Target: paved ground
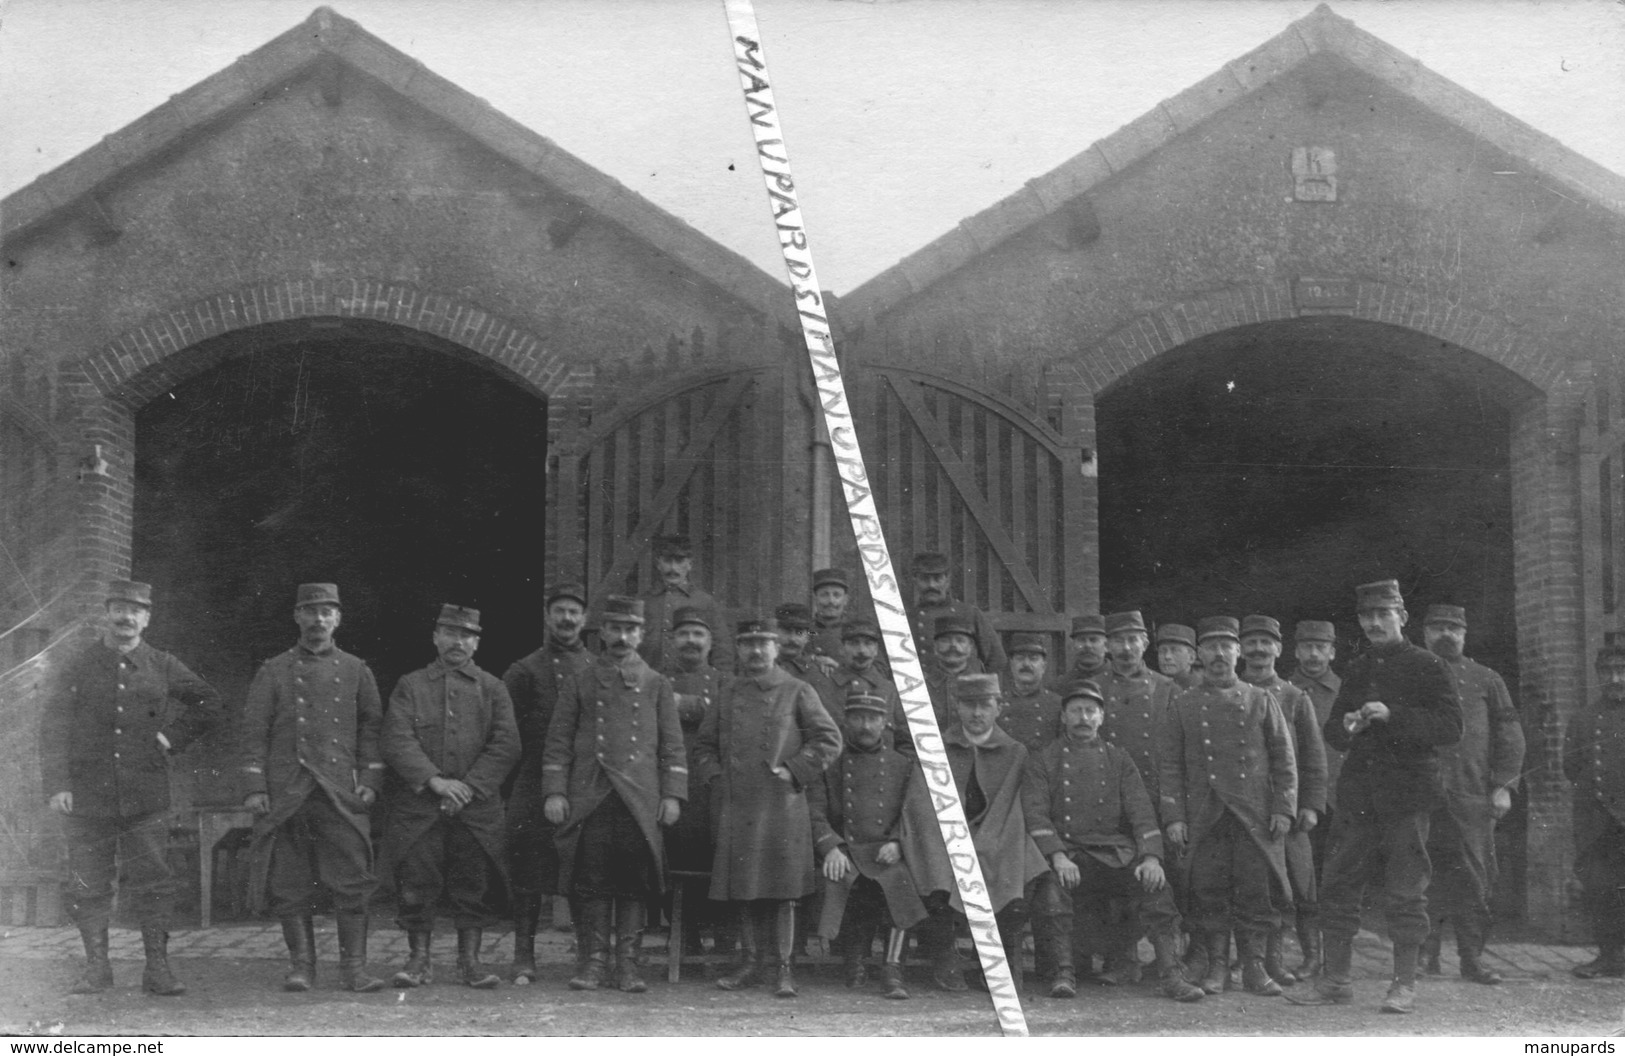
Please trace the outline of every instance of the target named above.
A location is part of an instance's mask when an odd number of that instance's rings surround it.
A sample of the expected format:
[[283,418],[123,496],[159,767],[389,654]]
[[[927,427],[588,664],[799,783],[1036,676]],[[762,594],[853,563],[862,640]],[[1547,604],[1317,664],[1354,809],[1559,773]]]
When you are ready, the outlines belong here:
[[[335,989],[336,938],[329,918],[317,924],[322,971],[316,991],[301,996],[279,992],[283,946],[275,924],[249,924],[177,931],[170,946],[177,971],[192,989],[184,998],[158,999],[139,992],[140,933],[123,928],[112,932],[112,955],[120,986],[107,994],[76,997],[63,992],[81,965],[78,935],[72,928],[18,928],[0,935],[0,1031],[11,1033],[117,1034],[476,1035],[587,1034],[628,1035],[957,1035],[994,1032],[986,995],[948,995],[928,989],[921,972],[911,970],[914,999],[899,1003],[843,989],[830,967],[804,967],[800,999],[779,1001],[760,991],[731,994],[716,990],[701,967],[692,968],[675,987],[664,982],[663,937],[651,936],[651,993],[639,997],[611,991],[576,995],[563,986],[570,966],[570,936],[550,931],[539,938],[543,977],[533,986],[477,992],[449,983],[453,937],[440,937],[436,948],[440,982],[426,989],[357,996]],[[1625,980],[1581,982],[1567,972],[1592,954],[1581,948],[1512,943],[1496,945],[1487,960],[1508,977],[1499,988],[1462,982],[1452,953],[1445,951],[1443,976],[1425,979],[1416,1015],[1378,1015],[1388,967],[1384,945],[1374,934],[1362,933],[1356,946],[1357,1003],[1328,1010],[1300,1009],[1281,1001],[1231,993],[1186,1006],[1165,1001],[1150,984],[1123,988],[1086,987],[1076,1001],[1056,1001],[1028,992],[1024,1005],[1034,1034],[1349,1035],[1378,1034],[1596,1036],[1625,1028]],[[373,969],[386,976],[405,957],[404,937],[390,928],[374,936]],[[509,935],[489,937],[483,958],[504,966],[512,953]]]

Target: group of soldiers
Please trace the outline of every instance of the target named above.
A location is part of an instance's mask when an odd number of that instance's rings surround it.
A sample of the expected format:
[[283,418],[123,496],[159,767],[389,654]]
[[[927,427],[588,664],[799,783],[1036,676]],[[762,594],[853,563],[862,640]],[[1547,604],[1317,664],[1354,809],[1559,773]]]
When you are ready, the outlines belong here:
[[[982,981],[957,952],[964,913],[876,621],[853,609],[851,583],[838,568],[814,572],[812,599],[720,626],[720,605],[693,582],[690,541],[676,535],[656,540],[660,587],[647,597],[590,597],[580,583],[555,583],[544,591],[546,641],[497,678],[476,665],[480,612],[448,603],[433,626],[434,662],[399,679],[385,708],[369,666],[335,644],[343,610],[336,584],[300,584],[294,596],[298,643],[262,665],[248,692],[239,736],[259,888],[288,945],[287,991],[316,985],[313,915],[330,903],[337,923],[340,986],[365,993],[388,985],[367,971],[368,906],[381,874],[390,877],[409,956],[391,981],[403,989],[432,982],[431,935],[438,914],[454,918],[459,981],[479,989],[503,982],[480,961],[483,931],[513,921],[513,983],[536,981],[535,935],[562,895],[577,939],[571,989],[643,992],[641,934],[681,886],[689,909],[670,949],[730,954],[716,986],[796,996],[795,957],[815,932],[840,955],[846,985],[907,998],[903,966],[911,931],[936,987],[957,992]],[[1335,675],[1336,636],[1331,622],[1298,622],[1290,679],[1275,670],[1288,642],[1273,617],[1217,617],[1150,628],[1137,610],[1072,619],[1073,663],[1052,677],[1047,636],[1017,631],[1005,645],[985,613],[953,597],[943,554],[916,554],[907,606],[942,741],[1011,966],[1031,925],[1035,971],[1050,997],[1075,997],[1081,976],[1112,986],[1140,979],[1139,941],[1149,938],[1162,993],[1181,1002],[1240,987],[1307,1006],[1351,1002],[1350,957],[1366,893],[1381,894],[1395,963],[1384,1011],[1411,1011],[1418,971],[1437,971],[1440,928],[1453,924],[1464,978],[1491,985],[1501,979],[1482,959],[1495,873],[1494,822],[1509,810],[1525,753],[1519,716],[1499,675],[1465,657],[1466,612],[1444,604],[1426,610],[1423,649],[1406,640],[1407,610],[1395,580],[1359,586],[1355,604],[1366,647]],[[148,992],[184,993],[165,958],[174,880],[167,863],[168,759],[221,722],[220,696],[176,659],[142,641],[153,603],[148,585],[121,581],[108,592],[104,635],[69,666],[42,723],[42,776],[70,848],[69,904],[88,956],[75,993],[111,987],[107,932],[116,863],[122,896],[142,920]],[[1598,656],[1603,699],[1571,725],[1567,775],[1574,782],[1578,870],[1601,953],[1579,976],[1625,976],[1625,773],[1612,749],[1625,741],[1625,647]],[[1290,923],[1303,959],[1287,968],[1284,937]],[[371,808],[387,798],[375,854]]]

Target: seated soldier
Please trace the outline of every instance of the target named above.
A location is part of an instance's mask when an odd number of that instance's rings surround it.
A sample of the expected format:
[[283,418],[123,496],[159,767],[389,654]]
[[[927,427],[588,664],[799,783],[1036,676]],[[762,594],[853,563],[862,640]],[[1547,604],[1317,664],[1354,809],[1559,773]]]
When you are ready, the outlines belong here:
[[914,759],[889,746],[886,734],[892,706],[857,682],[849,688],[843,715],[844,749],[837,761],[808,787],[808,803],[816,852],[821,856],[824,898],[819,932],[842,956],[847,987],[860,988],[868,978],[864,961],[882,924],[889,928],[881,980],[886,998],[905,999],[909,996],[903,982],[902,961],[907,929],[926,917],[925,907],[902,860],[899,829],[916,770]]
[[[1105,717],[1104,698],[1095,682],[1083,679],[1063,690],[1063,736],[1037,754],[1028,768],[1023,796],[1032,839],[1049,860],[1054,875],[1043,883],[1058,885],[1064,893],[1046,900],[1054,910],[1035,935],[1035,946],[1048,948],[1041,960],[1056,966],[1049,988],[1051,997],[1070,998],[1076,994],[1072,932],[1074,913],[1103,931],[1123,929],[1109,922],[1112,898],[1130,899],[1141,930],[1150,933],[1163,994],[1179,1002],[1201,1000],[1204,991],[1183,979],[1177,951],[1179,916],[1162,867],[1164,843],[1141,776],[1127,752],[1101,739],[1099,729]],[[1119,946],[1108,937],[1107,950]]]

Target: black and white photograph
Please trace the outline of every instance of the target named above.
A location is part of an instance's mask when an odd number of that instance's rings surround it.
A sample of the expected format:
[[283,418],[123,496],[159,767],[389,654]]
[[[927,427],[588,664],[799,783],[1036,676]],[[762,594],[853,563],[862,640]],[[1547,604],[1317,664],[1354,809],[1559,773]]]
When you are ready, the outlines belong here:
[[53,1039],[1008,1036],[1182,1038],[1494,1038],[1608,1044],[1625,1024],[1625,4],[1603,0],[6,0],[0,31],[0,1034]]

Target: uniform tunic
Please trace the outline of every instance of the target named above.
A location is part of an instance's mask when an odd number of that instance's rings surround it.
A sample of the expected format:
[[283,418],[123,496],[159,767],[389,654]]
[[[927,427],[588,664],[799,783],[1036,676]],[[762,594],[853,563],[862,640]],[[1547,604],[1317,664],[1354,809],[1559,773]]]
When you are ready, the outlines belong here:
[[[1319,898],[1324,931],[1352,936],[1358,931],[1360,906],[1367,884],[1382,883],[1389,929],[1396,942],[1422,942],[1429,930],[1425,894],[1431,871],[1426,845],[1430,814],[1441,794],[1438,748],[1459,741],[1462,731],[1461,706],[1443,660],[1426,650],[1404,641],[1373,646],[1348,664],[1339,693],[1322,731],[1329,748],[1347,753],[1337,789],[1337,807]],[[1344,726],[1344,717],[1369,701],[1382,701],[1391,715],[1352,736]]]
[[[317,879],[331,889],[341,910],[363,911],[372,888],[369,808],[356,792],[357,785],[381,792],[385,766],[378,743],[383,711],[376,679],[365,661],[334,646],[319,654],[299,644],[263,663],[249,689],[242,722],[242,756],[246,793],[268,793],[271,810],[254,827],[255,860],[269,871],[271,910],[282,916],[310,914],[310,892]],[[351,831],[335,830],[326,824],[330,809]],[[327,801],[304,810],[311,799]],[[258,867],[254,903],[259,905]],[[288,825],[298,815],[305,815],[299,823]]]
[[1001,728],[1035,755],[1061,734],[1060,714],[1062,702],[1058,694],[1039,685],[1030,692],[1022,692],[1012,681],[1005,690],[1006,707],[996,720]]
[[[500,786],[520,758],[521,746],[511,701],[502,681],[469,661],[454,669],[438,659],[427,667],[401,677],[393,690],[382,728],[381,747],[384,760],[401,780],[392,793],[381,854],[388,864],[401,863],[402,874],[438,874],[450,863],[442,860],[444,829],[454,829],[482,851],[499,888],[506,885],[505,824]],[[433,776],[459,780],[473,788],[474,799],[452,818],[441,813],[441,798],[426,787]],[[402,890],[402,904],[433,904],[440,891]],[[498,892],[480,900],[490,909],[499,901]],[[446,893],[456,902],[462,892],[450,890]]]
[[666,829],[665,840],[668,869],[709,873],[714,854],[713,820],[710,797],[696,776],[699,772],[696,755],[699,730],[705,714],[715,708],[722,686],[729,677],[706,663],[696,670],[688,671],[671,665],[663,672],[672,685],[685,745],[685,757],[690,776],[691,794],[683,807],[677,824]]
[[[133,906],[143,925],[167,926],[172,909],[174,880],[167,856],[170,791],[168,757],[209,732],[221,718],[218,693],[173,656],[141,642],[124,654],[97,640],[69,661],[40,724],[40,764],[42,785],[48,796],[65,791],[73,794],[73,812],[61,818],[68,845],[70,878],[67,892],[71,917],[83,927],[105,927],[110,917],[116,867],[125,901]],[[170,743],[167,751],[157,738],[160,733]]]
[[912,758],[917,755],[908,721],[893,681],[874,665],[864,672],[843,664],[827,678],[835,690],[834,705],[829,707],[832,716],[839,722],[844,714],[844,700],[853,685],[861,683],[865,693],[879,697],[888,703],[890,711],[889,725],[886,744]]
[[[587,889],[601,893],[629,879],[576,875],[578,842],[592,837],[592,816],[613,797],[618,798],[636,822],[655,868],[652,880],[659,891],[664,871],[664,843],[657,820],[661,798],[687,799],[689,773],[681,725],[671,683],[634,654],[621,662],[606,654],[565,686],[558,699],[549,730],[543,765],[544,796],[563,795],[569,799],[570,817],[556,832],[561,864],[561,888],[568,894]],[[635,893],[617,886],[616,894]]]
[[1489,900],[1496,881],[1495,822],[1491,798],[1496,789],[1515,787],[1522,770],[1526,744],[1520,719],[1503,679],[1491,669],[1466,658],[1445,661],[1462,708],[1463,738],[1456,744],[1439,748],[1443,799],[1431,818],[1428,848],[1434,871],[1428,899],[1435,905],[1435,917],[1464,911],[1487,921]]
[[567,647],[549,637],[545,645],[510,665],[502,678],[512,701],[522,749],[506,808],[508,858],[515,890],[535,894],[553,894],[557,892],[559,865],[553,826],[545,820],[542,763],[549,725],[562,686],[592,664],[594,655],[579,642]]
[[[816,616],[811,636],[805,648],[810,655],[828,657],[839,663],[844,662],[844,619],[840,618],[827,622]],[[883,649],[882,655],[878,657],[876,662],[884,661]]]
[[[1310,699],[1318,725],[1323,730],[1343,680],[1328,668],[1327,672],[1319,678],[1312,678],[1300,670],[1293,673],[1288,679],[1291,684],[1304,691]],[[1336,788],[1343,761],[1342,751],[1326,750],[1326,792],[1325,806],[1328,811],[1336,811]],[[1324,747],[1324,733],[1321,740]]]
[[1297,809],[1297,770],[1292,734],[1277,702],[1267,691],[1239,681],[1227,686],[1204,685],[1176,696],[1169,710],[1161,748],[1161,819],[1164,826],[1187,822],[1193,873],[1191,879],[1193,888],[1202,886],[1196,872],[1203,842],[1231,815],[1264,857],[1284,890],[1288,886],[1283,841],[1269,833],[1271,815],[1295,817]]
[[837,761],[809,787],[809,806],[815,850],[820,860],[839,848],[856,867],[857,877],[850,874],[842,882],[823,880],[824,898],[819,934],[832,939],[840,932],[849,896],[860,877],[879,885],[892,927],[910,928],[926,917],[926,910],[903,861],[882,865],[876,856],[883,845],[900,839],[902,816],[917,769],[915,760],[882,743],[867,752],[848,744]]
[[[662,583],[656,591],[644,596],[645,634],[638,651],[648,665],[659,671],[675,653],[672,621],[678,609],[686,607],[697,607],[717,617],[721,616],[717,600],[707,592],[691,582],[685,586],[673,586]],[[724,656],[728,651],[720,647],[713,650],[712,661],[717,662],[732,658]]]
[[[1293,737],[1298,781],[1298,810],[1314,810],[1318,816],[1325,813],[1327,776],[1326,751],[1323,737],[1312,701],[1306,693],[1273,672],[1270,678],[1259,680],[1243,679],[1274,694]],[[1313,850],[1309,833],[1299,829],[1294,815],[1293,829],[1286,838],[1285,853],[1290,885],[1291,901],[1304,910],[1312,911],[1317,895]]]
[[979,607],[950,597],[945,603],[923,608],[914,603],[907,604],[906,609],[914,635],[917,650],[922,657],[933,653],[936,621],[943,616],[958,615],[970,618],[975,631],[972,655],[972,667],[965,673],[1002,672],[1007,666],[1007,657],[1001,640],[990,618]]
[[1563,758],[1564,774],[1572,784],[1572,814],[1576,859],[1575,870],[1582,886],[1582,902],[1593,929],[1595,939],[1604,949],[1625,947],[1625,901],[1619,894],[1620,885],[1625,884],[1625,764],[1625,704],[1602,699],[1575,715],[1567,729]]
[[[724,687],[716,708],[703,718],[695,757],[707,780],[717,780],[720,790],[713,802],[718,805],[710,897],[715,900],[794,899],[809,895],[816,887],[807,787],[840,755],[842,734],[812,688],[775,667],[758,676],[739,674]],[[774,767],[785,766],[793,779],[788,783],[773,774]]]
[[1176,686],[1172,680],[1142,665],[1134,674],[1122,675],[1108,665],[1107,671],[1096,679],[1105,699],[1105,715],[1100,734],[1106,741],[1126,751],[1135,763],[1153,803],[1159,804],[1160,763],[1159,758],[1161,731]]

